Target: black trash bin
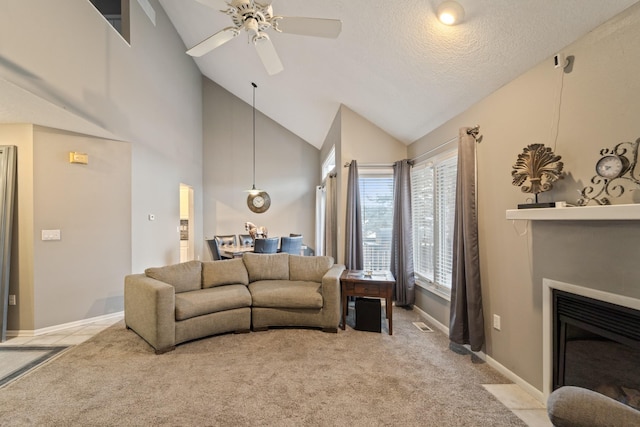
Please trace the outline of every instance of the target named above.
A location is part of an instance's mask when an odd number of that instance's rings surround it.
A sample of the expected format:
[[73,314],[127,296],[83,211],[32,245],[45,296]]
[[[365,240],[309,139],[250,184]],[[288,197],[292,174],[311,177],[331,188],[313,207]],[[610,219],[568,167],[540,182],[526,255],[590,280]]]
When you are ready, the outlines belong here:
[[375,332],[381,333],[381,304],[380,299],[374,298],[357,297],[355,303],[355,329],[357,330]]

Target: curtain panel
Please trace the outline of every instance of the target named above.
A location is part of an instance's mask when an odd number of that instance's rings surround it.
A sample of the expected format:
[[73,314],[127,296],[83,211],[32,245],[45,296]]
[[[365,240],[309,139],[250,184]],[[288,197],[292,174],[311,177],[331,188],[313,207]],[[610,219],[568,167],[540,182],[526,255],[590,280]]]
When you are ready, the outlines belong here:
[[325,186],[326,186],[325,222],[324,239],[324,243],[325,255],[330,256],[337,262],[337,190],[336,177],[335,173],[331,173],[327,178]]
[[345,267],[349,270],[362,270],[364,266],[363,246],[361,212],[361,207],[359,187],[359,179],[357,161],[353,159],[349,165],[347,188],[346,215],[345,244]]
[[401,160],[394,163],[394,198],[393,219],[390,262],[390,269],[396,280],[394,291],[394,298],[397,306],[412,306],[415,301],[415,280],[413,258],[412,219],[411,198],[411,184],[410,177],[411,165],[408,160]]
[[461,128],[459,132],[455,219],[454,226],[453,257],[449,337],[451,342],[461,345],[469,344],[472,351],[480,351],[485,342],[481,287],[477,215],[477,182],[476,159],[476,140],[474,136],[469,134],[470,128]]

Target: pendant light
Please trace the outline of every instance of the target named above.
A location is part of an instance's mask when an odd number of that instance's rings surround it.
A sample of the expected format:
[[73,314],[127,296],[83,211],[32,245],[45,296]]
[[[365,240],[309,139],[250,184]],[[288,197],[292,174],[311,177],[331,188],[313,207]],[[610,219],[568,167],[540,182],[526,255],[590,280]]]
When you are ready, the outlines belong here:
[[253,167],[253,175],[252,188],[248,190],[249,194],[247,200],[247,204],[250,210],[256,213],[262,213],[268,210],[271,202],[270,197],[267,192],[256,188],[255,183],[256,157],[256,119],[255,96],[257,86],[254,82],[250,82],[253,88]]

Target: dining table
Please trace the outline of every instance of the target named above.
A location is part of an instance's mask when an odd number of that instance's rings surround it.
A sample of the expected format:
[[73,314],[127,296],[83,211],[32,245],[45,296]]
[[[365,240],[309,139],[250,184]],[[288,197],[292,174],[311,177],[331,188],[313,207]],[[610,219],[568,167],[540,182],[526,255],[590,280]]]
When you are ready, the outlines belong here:
[[226,258],[240,258],[246,252],[253,252],[254,249],[253,246],[245,245],[225,245],[219,247],[221,257]]

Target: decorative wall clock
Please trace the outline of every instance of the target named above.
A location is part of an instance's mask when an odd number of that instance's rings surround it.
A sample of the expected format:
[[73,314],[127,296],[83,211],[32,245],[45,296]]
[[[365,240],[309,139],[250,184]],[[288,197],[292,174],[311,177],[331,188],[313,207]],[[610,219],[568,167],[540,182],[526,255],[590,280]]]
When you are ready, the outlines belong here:
[[249,194],[247,200],[247,204],[250,210],[256,213],[261,213],[265,212],[269,209],[271,201],[268,193],[264,191],[259,192],[254,194]]
[[511,184],[521,187],[522,192],[535,194],[535,203],[526,205],[519,205],[518,208],[527,207],[550,207],[545,203],[538,203],[538,194],[552,189],[555,181],[562,178],[563,162],[561,162],[561,156],[555,155],[551,149],[541,144],[531,144],[523,149],[523,153],[519,154],[516,162],[513,166],[512,175],[513,180]]
[[595,169],[596,173],[590,181],[592,185],[587,186],[580,191],[581,197],[577,202],[579,206],[584,206],[593,201],[600,205],[607,205],[611,204],[610,197],[620,197],[625,191],[623,184],[630,183],[640,186],[640,178],[637,173],[636,168],[638,157],[638,151],[640,144],[640,138],[633,142],[622,142],[618,144],[612,149],[605,148],[599,151],[601,158],[596,162]]

